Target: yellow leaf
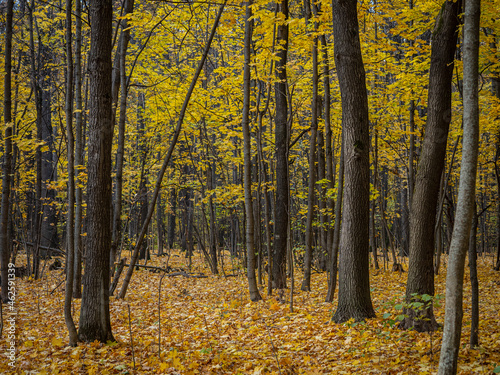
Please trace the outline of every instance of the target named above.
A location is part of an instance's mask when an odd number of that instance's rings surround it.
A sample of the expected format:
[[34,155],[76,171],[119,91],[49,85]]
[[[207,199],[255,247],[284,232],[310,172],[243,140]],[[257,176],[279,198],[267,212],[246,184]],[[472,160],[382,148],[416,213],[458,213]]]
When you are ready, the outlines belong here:
[[52,346],[58,347],[63,345],[62,340],[63,339],[58,339],[54,337],[51,341]]

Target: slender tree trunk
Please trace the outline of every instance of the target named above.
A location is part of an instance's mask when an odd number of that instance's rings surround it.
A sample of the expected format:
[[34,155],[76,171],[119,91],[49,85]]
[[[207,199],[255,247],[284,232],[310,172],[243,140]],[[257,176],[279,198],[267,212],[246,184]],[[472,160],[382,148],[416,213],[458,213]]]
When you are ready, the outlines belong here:
[[67,241],[66,256],[66,281],[64,311],[65,322],[69,333],[69,346],[76,346],[78,337],[71,310],[73,295],[74,269],[74,255],[75,251],[74,232],[74,214],[75,192],[74,165],[74,145],[73,122],[73,70],[72,37],[72,0],[66,0],[66,56],[67,60],[66,83],[66,119],[67,153],[68,184],[67,187],[68,204],[66,230]]
[[12,115],[12,92],[11,88],[12,66],[12,39],[13,17],[13,0],[7,0],[6,8],[5,39],[5,51],[4,100],[4,121],[5,125],[4,146],[4,157],[2,183],[2,195],[0,225],[0,247],[1,277],[3,281],[3,285],[1,289],[1,299],[0,304],[9,301],[7,284],[9,267],[8,266],[10,256],[8,236],[10,205],[11,182],[12,168],[12,134],[13,130]]
[[172,140],[157,178],[153,195],[152,195],[148,210],[148,215],[139,235],[131,258],[129,267],[118,296],[121,300],[125,297],[139,253],[140,247],[144,239],[149,223],[153,214],[156,202],[161,186],[164,174],[169,164],[171,157],[179,136],[189,102],[199,76],[200,75],[209,51],[218,24],[226,3],[225,0],[220,6],[203,54],[187,93],[182,107],[180,113],[174,134]]
[[111,329],[109,307],[109,265],[111,242],[111,229],[110,225],[112,196],[111,188],[111,149],[113,133],[112,118],[111,83],[111,70],[112,4],[111,0],[95,0],[90,4],[91,32],[91,44],[89,58],[90,90],[89,95],[89,128],[88,157],[88,196],[87,215],[88,225],[87,246],[84,279],[84,287],[81,307],[79,331],[79,339],[85,342],[99,341],[104,343],[109,340],[114,341]]
[[83,183],[83,167],[84,162],[83,157],[83,128],[82,73],[82,68],[81,64],[82,60],[81,52],[82,48],[82,41],[81,0],[75,0],[76,4],[76,8],[75,21],[76,25],[75,46],[75,100],[76,104],[75,123],[75,165],[76,169],[75,173],[76,177],[75,204],[75,224],[74,239],[75,243],[74,248],[74,270],[73,298],[82,298],[82,287],[81,283],[82,275],[82,255],[83,251],[82,240],[82,224],[83,212],[82,208],[83,200],[83,190],[81,186]]
[[250,110],[250,95],[251,73],[250,67],[252,34],[253,34],[252,5],[252,0],[249,0],[246,5],[245,33],[244,56],[243,91],[243,108],[242,121],[244,158],[244,188],[245,200],[246,222],[246,237],[247,259],[247,276],[249,287],[249,292],[251,301],[257,301],[262,299],[258,290],[255,273],[255,265],[256,261],[255,256],[254,231],[254,219],[252,197],[252,178],[251,151],[250,124],[249,114]]
[[478,218],[476,206],[474,202],[473,217],[472,224],[469,243],[469,265],[471,285],[471,323],[470,344],[470,348],[475,350],[479,345],[479,286],[477,270],[477,232]]
[[341,153],[339,162],[338,183],[337,199],[335,203],[335,220],[333,238],[331,259],[330,260],[330,275],[327,294],[325,302],[332,302],[335,292],[337,282],[338,262],[338,258],[340,243],[340,235],[342,216],[342,207],[344,187],[344,147],[343,136],[341,136]]
[[[118,89],[121,86],[118,128],[118,145],[116,154],[115,169],[115,193],[113,209],[112,245],[111,250],[111,262],[112,266],[116,259],[117,250],[120,246],[122,226],[121,220],[122,206],[123,180],[124,151],[125,145],[125,133],[128,87],[126,67],[126,59],[128,46],[130,39],[130,30],[127,19],[125,18],[121,20],[122,29],[119,40],[118,52],[116,57],[118,60],[118,66],[114,68],[113,79],[120,82],[112,85],[116,93],[113,93],[113,98],[118,97]],[[125,16],[133,12],[134,4],[134,0],[126,0],[124,8],[124,12]],[[115,71],[118,67],[119,76]]]
[[[314,235],[313,226],[316,198],[316,145],[317,139],[318,117],[317,108],[318,110],[318,39],[314,36],[312,50],[312,87],[311,116],[311,132],[309,152],[308,199],[308,207],[305,234],[306,238],[305,243],[304,268],[304,278],[302,283],[301,290],[306,291],[310,291],[310,287],[311,269],[313,254],[312,240]],[[306,23],[309,22],[311,15],[311,4],[306,0],[305,3],[306,13]]]
[[474,207],[478,154],[479,132],[479,106],[478,91],[480,0],[465,0],[464,45],[463,51],[464,55],[463,100],[464,111],[463,120],[463,147],[457,209],[450,249],[450,255],[447,269],[446,288],[446,299],[445,320],[438,375],[456,374],[463,315],[463,284],[465,260],[469,244]]
[[[441,174],[443,169],[449,125],[451,120],[451,84],[459,21],[460,2],[446,1],[438,17],[433,35],[429,81],[428,110],[426,129],[415,184],[412,201],[410,225],[409,267],[406,294],[407,302],[412,302],[416,295],[434,295],[433,255],[434,251],[434,228],[436,220],[436,210],[438,193]],[[427,331],[436,329],[436,324],[431,303],[427,303],[425,308],[418,311],[411,309],[405,309],[405,313],[408,317],[402,321],[401,328],[406,329],[413,328],[418,331]]]
[[273,275],[274,287],[278,289],[282,289],[286,287],[286,263],[289,208],[288,189],[289,185],[288,154],[289,131],[288,120],[287,77],[287,71],[286,67],[288,52],[288,23],[289,17],[288,4],[288,0],[282,0],[277,6],[279,11],[284,19],[277,27],[276,45],[279,46],[275,68],[277,80],[275,84],[275,147],[276,169],[276,192],[274,230],[274,238]]

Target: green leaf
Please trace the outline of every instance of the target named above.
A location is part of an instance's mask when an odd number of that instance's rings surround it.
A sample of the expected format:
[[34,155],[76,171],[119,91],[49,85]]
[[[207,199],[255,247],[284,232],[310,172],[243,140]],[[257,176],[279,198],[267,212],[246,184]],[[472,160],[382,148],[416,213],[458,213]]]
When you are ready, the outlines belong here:
[[423,294],[422,296],[422,300],[425,302],[427,302],[431,300],[432,298],[433,297],[427,294]]
[[395,304],[395,309],[398,310],[402,310],[403,308],[403,304],[397,304],[396,306]]
[[500,373],[500,365],[498,366],[496,366],[493,371],[493,373]]
[[387,319],[392,315],[390,313],[387,313],[383,314],[383,319]]
[[398,315],[396,319],[400,321],[405,320],[403,319],[407,316],[405,314],[402,314]]

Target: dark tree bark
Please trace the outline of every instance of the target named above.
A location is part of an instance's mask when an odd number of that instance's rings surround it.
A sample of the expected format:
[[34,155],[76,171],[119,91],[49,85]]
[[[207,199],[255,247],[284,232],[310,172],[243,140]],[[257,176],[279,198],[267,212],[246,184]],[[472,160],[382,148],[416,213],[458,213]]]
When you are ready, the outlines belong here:
[[[432,40],[431,60],[429,80],[428,109],[426,129],[417,173],[412,201],[410,224],[409,267],[406,294],[406,301],[411,303],[415,295],[434,295],[433,255],[434,251],[434,230],[436,219],[436,209],[441,175],[443,170],[449,126],[451,119],[451,85],[459,22],[460,2],[445,1],[437,20]],[[437,327],[432,307],[430,303],[424,309],[417,311],[410,309],[405,309],[405,313],[408,317],[402,321],[401,328],[406,329],[413,328],[418,331],[426,331],[433,330]]]
[[[304,276],[301,287],[302,291],[310,291],[311,265],[312,267],[313,249],[312,243],[314,233],[313,228],[313,224],[316,200],[316,150],[318,123],[318,116],[317,112],[318,106],[318,39],[314,36],[312,50],[312,90],[311,113],[311,133],[309,151],[308,201],[308,206],[305,235]],[[311,4],[307,0],[303,3],[305,4],[306,23],[309,22],[311,15]]]
[[243,106],[242,121],[244,156],[244,187],[245,201],[246,223],[246,238],[247,260],[247,276],[249,287],[249,292],[251,301],[257,301],[262,299],[258,290],[255,273],[256,260],[255,254],[254,231],[255,230],[252,197],[252,172],[251,174],[252,165],[250,129],[250,120],[249,116],[251,95],[250,97],[251,71],[250,63],[251,55],[251,46],[253,30],[252,10],[251,8],[253,1],[249,0],[246,5],[244,52],[243,92]]
[[2,194],[0,224],[0,249],[1,277],[4,282],[1,291],[1,299],[0,303],[9,301],[7,284],[8,276],[8,266],[10,254],[8,235],[10,203],[12,164],[12,134],[13,130],[12,117],[12,92],[11,88],[12,66],[12,38],[13,16],[13,0],[7,0],[6,9],[5,38],[5,57],[4,94],[4,120],[5,124],[4,147],[4,154],[2,184]]
[[284,19],[277,27],[276,44],[278,49],[275,69],[277,80],[275,84],[275,147],[276,169],[276,188],[274,238],[274,250],[272,271],[273,275],[274,288],[281,289],[286,288],[286,266],[287,248],[289,205],[288,193],[289,189],[288,152],[289,133],[288,118],[287,77],[287,72],[286,68],[288,52],[288,21],[289,17],[288,0],[283,0],[276,6]]
[[477,234],[478,216],[476,210],[476,204],[474,204],[474,210],[472,223],[469,244],[469,266],[471,285],[471,329],[469,345],[472,350],[479,346],[479,285],[477,269]]
[[364,70],[359,37],[356,0],[333,0],[332,7],[333,14],[334,54],[341,93],[342,107],[342,121],[345,158],[344,163],[345,172],[342,220],[339,261],[339,301],[333,320],[339,324],[353,318],[357,321],[376,316],[370,298],[369,275],[369,177],[369,131],[368,104]]
[[82,286],[81,282],[82,278],[82,259],[83,247],[81,233],[82,235],[83,211],[83,190],[81,186],[83,183],[83,166],[84,162],[83,151],[84,136],[83,127],[83,119],[82,80],[82,65],[81,67],[82,58],[81,54],[82,48],[82,25],[81,16],[82,12],[81,5],[81,0],[75,0],[76,4],[75,24],[76,28],[75,43],[75,102],[76,109],[75,118],[75,158],[74,160],[76,169],[75,174],[76,179],[75,202],[75,231],[74,238],[75,242],[74,249],[75,253],[74,262],[75,269],[74,273],[73,298],[81,298],[82,294],[81,290]]
[[66,283],[64,309],[65,322],[69,333],[69,346],[76,346],[78,337],[72,314],[72,307],[74,274],[74,253],[75,249],[74,234],[74,211],[75,195],[74,162],[74,145],[73,122],[73,78],[72,29],[72,0],[66,0],[66,56],[67,60],[66,83],[66,104],[65,102],[66,118],[67,152],[67,164],[68,176],[67,193],[68,205],[66,229],[67,242],[66,253]]
[[111,243],[111,226],[110,228],[112,195],[111,166],[111,149],[113,133],[112,118],[111,79],[112,0],[95,0],[90,5],[91,35],[91,44],[89,56],[89,73],[90,77],[89,100],[88,178],[87,194],[88,198],[87,211],[87,242],[83,297],[82,298],[79,331],[79,339],[85,342],[114,340],[111,329],[109,307],[109,263]]

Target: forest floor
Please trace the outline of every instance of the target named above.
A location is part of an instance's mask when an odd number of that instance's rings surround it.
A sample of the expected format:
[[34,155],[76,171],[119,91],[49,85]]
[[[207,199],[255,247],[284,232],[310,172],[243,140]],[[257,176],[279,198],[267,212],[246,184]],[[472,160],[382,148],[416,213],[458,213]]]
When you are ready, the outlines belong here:
[[[16,279],[16,347],[16,366],[14,371],[5,356],[5,323],[0,370],[2,374],[282,374],[431,374],[437,373],[442,330],[432,334],[399,330],[394,323],[401,312],[398,305],[403,301],[407,273],[370,269],[372,298],[378,317],[363,323],[335,324],[330,320],[336,304],[325,303],[327,273],[313,273],[312,292],[300,292],[301,273],[297,272],[291,313],[288,294],[286,303],[277,302],[276,296],[267,296],[266,287],[260,288],[264,300],[254,303],[249,301],[245,274],[242,270],[236,271],[228,263],[225,274],[239,273],[236,277],[211,276],[207,278],[165,277],[162,282],[160,310],[158,303],[160,274],[142,268],[135,271],[125,300],[111,299],[111,320],[115,343],[102,344],[98,343],[80,344],[74,348],[68,346],[68,336],[63,316],[64,290],[62,270],[46,272],[42,280]],[[469,350],[470,318],[470,280],[466,275],[465,307],[459,363],[459,374],[492,374],[500,362],[500,273],[492,270],[490,258],[479,258],[480,310],[480,348]],[[186,268],[187,260],[182,256],[170,256],[169,266]],[[443,296],[445,287],[445,271],[436,277],[436,293]],[[210,274],[197,256],[193,261],[192,271]],[[435,311],[439,324],[444,320],[444,297]],[[165,266],[167,257],[153,258],[148,265]],[[78,322],[80,299],[74,302],[74,318]],[[161,323],[161,346],[159,354],[159,319]],[[4,305],[4,320],[7,313]]]

